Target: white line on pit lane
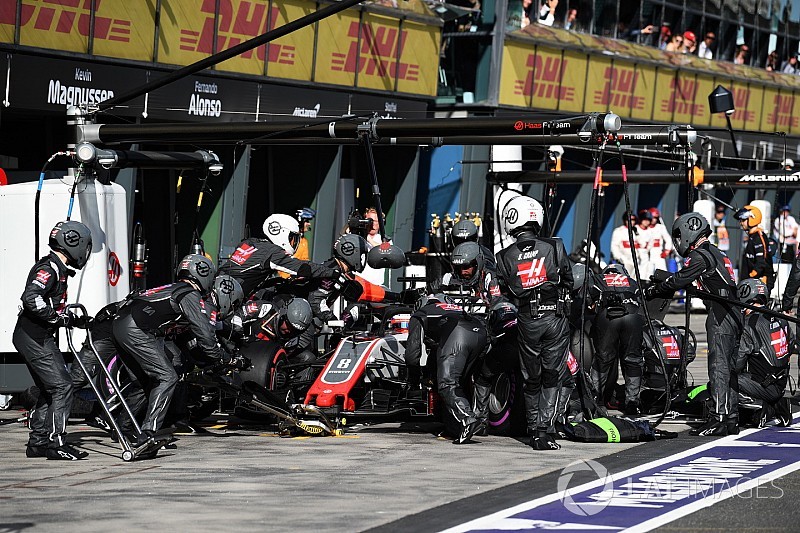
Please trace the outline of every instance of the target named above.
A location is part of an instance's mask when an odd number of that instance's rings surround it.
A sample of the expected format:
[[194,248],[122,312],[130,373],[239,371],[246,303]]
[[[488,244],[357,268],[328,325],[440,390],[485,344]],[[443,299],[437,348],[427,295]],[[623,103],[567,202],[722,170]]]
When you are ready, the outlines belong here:
[[[564,501],[566,496],[579,493],[628,477],[662,465],[677,462],[682,459],[716,447],[727,446],[760,446],[766,444],[770,446],[779,446],[774,443],[766,443],[759,441],[742,442],[737,440],[765,429],[754,428],[742,431],[737,435],[727,436],[661,459],[640,465],[613,475],[541,497],[444,530],[440,533],[461,533],[478,530],[510,530],[541,529],[562,530],[575,529],[576,524],[509,519],[515,515],[559,500]],[[714,498],[706,498],[696,501],[632,527],[625,529],[624,533],[638,533],[648,531],[696,511],[800,469],[800,461],[714,494]],[[800,427],[794,424],[800,419],[799,415],[793,421],[793,426],[779,429],[780,432],[789,432],[800,431]],[[798,447],[788,443],[778,445],[782,447]],[[523,522],[530,522],[527,526]]]

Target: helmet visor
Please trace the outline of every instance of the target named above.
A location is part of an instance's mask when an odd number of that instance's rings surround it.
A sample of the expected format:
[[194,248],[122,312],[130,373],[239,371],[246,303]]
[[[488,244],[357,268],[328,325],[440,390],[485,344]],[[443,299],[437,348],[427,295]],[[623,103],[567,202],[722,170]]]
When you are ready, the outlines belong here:
[[298,245],[299,245],[301,234],[299,233],[294,232],[290,232],[288,236],[288,240],[291,247],[296,250]]

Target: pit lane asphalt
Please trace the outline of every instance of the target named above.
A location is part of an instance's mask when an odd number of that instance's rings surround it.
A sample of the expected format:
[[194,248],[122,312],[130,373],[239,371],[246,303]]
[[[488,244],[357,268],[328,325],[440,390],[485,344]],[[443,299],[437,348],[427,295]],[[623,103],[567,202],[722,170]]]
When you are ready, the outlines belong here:
[[[446,524],[434,521],[440,515],[462,522],[477,513],[485,514],[498,505],[524,500],[555,491],[557,474],[574,459],[596,459],[612,471],[664,457],[698,444],[698,440],[682,435],[677,439],[641,444],[601,444],[567,443],[557,452],[533,452],[524,440],[493,436],[476,438],[476,443],[458,447],[437,436],[435,425],[401,425],[396,423],[352,428],[344,437],[286,439],[275,436],[274,429],[231,425],[209,429],[208,435],[181,437],[176,450],[161,451],[157,459],[124,464],[119,449],[103,432],[86,426],[70,426],[71,437],[92,455],[86,461],[68,462],[27,459],[23,453],[28,431],[18,423],[0,428],[0,531],[111,531],[136,527],[185,530],[356,531],[382,527],[392,530],[437,530]],[[687,527],[726,523],[703,518],[702,512],[684,518]],[[705,379],[705,361],[702,347],[692,370],[698,383]],[[699,332],[704,316],[693,315],[693,329]],[[675,432],[686,429],[685,425],[667,424],[661,427]],[[738,499],[711,507],[716,512],[724,506],[742,504]],[[1,412],[2,419],[19,415],[14,412]],[[668,322],[679,324],[682,316]]]

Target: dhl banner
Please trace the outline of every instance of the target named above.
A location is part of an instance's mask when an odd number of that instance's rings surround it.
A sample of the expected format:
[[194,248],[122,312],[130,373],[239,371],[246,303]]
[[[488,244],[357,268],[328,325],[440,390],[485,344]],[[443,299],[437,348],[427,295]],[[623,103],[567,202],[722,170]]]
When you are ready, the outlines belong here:
[[[390,91],[394,90],[397,73],[397,60],[398,52],[405,45],[405,32],[401,33],[399,29],[399,20],[372,14],[364,14],[360,29],[360,46],[359,42],[359,25],[351,25],[348,29],[346,35],[350,45],[351,52],[357,50],[357,61],[358,69],[356,85],[360,87]],[[414,76],[418,76],[418,66],[415,66]]]
[[155,2],[122,0],[95,0],[96,11],[94,20],[93,53],[97,55],[144,61],[152,61],[154,45],[155,23]]
[[699,74],[696,77],[696,92],[695,101],[698,105],[694,107],[691,122],[695,127],[704,127],[709,125],[711,118],[711,113],[708,104],[707,96],[713,91],[716,86],[713,77]]
[[[90,32],[91,10],[92,0],[23,0],[21,4],[20,23],[20,44],[81,53],[87,53]],[[3,4],[11,4],[13,0],[5,0]]]
[[759,129],[765,131],[776,131],[777,107],[781,102],[779,89],[772,87],[765,88],[762,104],[760,125]]
[[793,108],[791,116],[793,120],[790,124],[790,130],[791,134],[796,135],[800,134],[800,123],[796,117],[800,117],[800,94],[794,92],[794,97]]
[[535,58],[535,48],[527,48],[514,43],[507,43],[504,48],[500,80],[500,104],[518,107],[532,107],[531,98],[532,93],[533,69]]
[[533,80],[531,92],[532,98],[532,106],[537,108],[557,110],[559,106],[559,101],[562,96],[569,100],[572,96],[574,89],[562,86],[562,75],[564,71],[564,65],[561,52],[554,52],[546,48],[538,47],[534,56],[531,74]]
[[213,37],[216,0],[162,0],[160,17],[161,25],[159,37],[159,62],[177,65],[187,65],[211,55],[213,48]]
[[[357,63],[359,16],[357,12],[344,11],[325,19],[318,24],[317,59],[317,65],[314,75],[315,81],[340,85],[354,86]],[[351,30],[357,35],[354,39],[350,34]]]
[[403,43],[400,56],[401,62],[397,77],[397,90],[401,92],[434,96],[437,90],[439,58],[438,54],[431,54],[431,50],[440,50],[441,32],[439,28],[433,26],[404,21],[401,28],[404,35],[401,42]]
[[[272,42],[267,47],[267,75],[274,77],[307,81],[312,80],[313,55],[313,46],[308,45],[314,41],[314,26],[308,26]],[[316,11],[316,3],[302,0],[283,0],[279,2],[273,1],[272,6],[273,15],[270,21],[270,28],[279,27]]]
[[17,4],[15,1],[5,1],[0,3],[0,42],[9,43],[14,43],[16,22]]
[[562,68],[561,87],[559,91],[559,110],[567,112],[582,112],[583,108],[583,99],[576,96],[583,93],[586,84],[587,58],[586,54],[575,51],[565,51],[563,55]]
[[651,119],[655,96],[656,78],[656,71],[654,68],[636,64],[635,68],[636,74],[635,86],[633,92],[634,97],[637,100],[632,100],[630,116],[632,119],[647,120]]
[[673,112],[675,105],[674,99],[675,95],[674,87],[677,71],[672,69],[664,68],[658,68],[656,74],[656,88],[654,98],[654,103],[652,117],[653,121],[669,123],[673,121]]
[[[723,85],[731,90],[733,96],[735,111],[730,117],[731,125],[737,129],[743,129],[746,127],[755,125],[754,129],[758,129],[759,121],[755,119],[760,115],[763,95],[763,90],[760,96],[756,95],[754,88],[748,83],[740,81],[730,81]],[[720,125],[726,125],[723,119]],[[724,118],[724,115],[720,114],[720,118]]]
[[[597,57],[589,61],[589,67],[586,73],[586,97],[584,100],[584,106],[591,106],[599,111],[610,111],[613,107],[609,104],[620,92],[612,90],[614,83],[614,69],[611,65],[611,58]],[[628,116],[623,110],[618,111],[614,109],[617,114],[621,112],[621,116]],[[612,78],[612,84],[608,83],[609,78]]]
[[789,90],[781,89],[770,96],[768,95],[764,102],[765,108],[762,113],[766,115],[766,128],[763,127],[764,123],[762,119],[762,129],[769,131],[789,131],[793,129],[797,129],[800,122],[800,117],[794,115],[794,110],[796,95]]

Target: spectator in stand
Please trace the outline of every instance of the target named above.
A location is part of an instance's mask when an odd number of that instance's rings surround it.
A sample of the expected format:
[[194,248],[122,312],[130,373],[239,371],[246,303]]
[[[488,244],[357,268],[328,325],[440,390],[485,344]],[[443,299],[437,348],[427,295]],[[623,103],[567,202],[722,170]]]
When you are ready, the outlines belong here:
[[542,3],[539,12],[538,19],[538,23],[548,26],[553,26],[555,19],[555,12],[558,4],[558,0],[547,0]]
[[564,23],[564,29],[574,31],[578,31],[578,20],[577,22],[578,9],[572,8],[568,11],[566,19]]
[[664,49],[669,52],[681,52],[683,48],[683,36],[679,35],[673,35],[671,39]]
[[695,34],[692,31],[688,30],[683,33],[683,46],[682,53],[687,54],[695,54],[697,47],[697,39]]
[[773,238],[779,243],[780,255],[780,262],[790,264],[794,262],[797,246],[798,231],[800,228],[797,221],[791,214],[791,205],[786,204],[780,208],[780,215],[773,221]]
[[748,63],[749,55],[749,47],[744,44],[737,46],[734,56],[733,63],[739,65],[744,65]]
[[665,50],[670,41],[672,36],[670,28],[669,23],[665,23],[661,25],[658,47],[661,50]]
[[798,59],[796,55],[792,55],[782,64],[781,71],[782,73],[791,74],[797,74],[800,69],[800,65],[798,63]]
[[768,55],[765,66],[765,69],[770,72],[777,72],[781,69],[779,68],[780,64],[779,56],[776,50],[774,50]]
[[534,5],[533,0],[522,0],[522,11],[521,28],[525,29],[524,28],[530,25],[532,18],[534,18]]
[[698,45],[697,50],[697,55],[702,58],[710,60],[713,59],[713,52],[711,48],[715,40],[715,34],[712,32],[707,32],[705,36],[703,41]]

